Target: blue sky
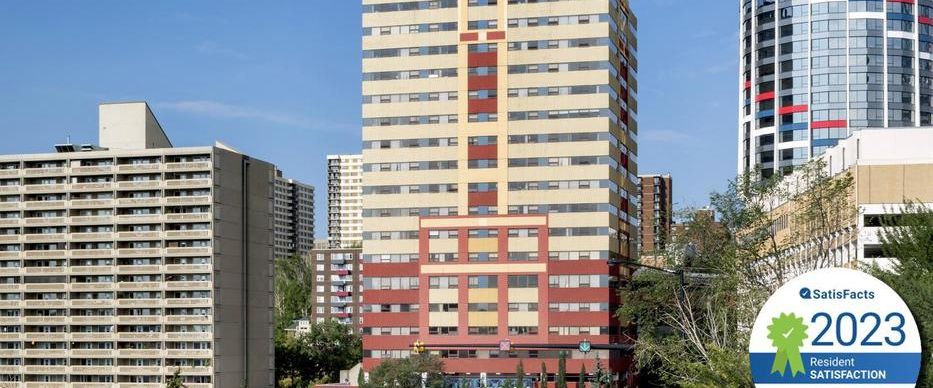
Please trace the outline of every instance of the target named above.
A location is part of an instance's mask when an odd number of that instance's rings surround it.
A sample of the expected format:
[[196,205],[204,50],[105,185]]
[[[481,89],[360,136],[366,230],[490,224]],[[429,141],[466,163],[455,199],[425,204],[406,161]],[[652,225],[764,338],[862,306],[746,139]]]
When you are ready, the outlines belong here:
[[[147,100],[176,146],[205,145],[219,139],[253,156],[276,163],[289,175],[324,189],[325,154],[360,152],[360,4],[357,0],[252,2],[240,1],[169,1],[149,2],[97,0],[93,1],[11,1],[0,3],[0,154],[43,152],[69,135],[74,143],[96,142],[97,104],[106,101]],[[673,174],[675,202],[682,206],[706,205],[709,192],[722,189],[735,172],[737,5],[735,1],[632,0],[639,19],[639,151],[640,172],[661,172]],[[317,196],[317,235],[324,234],[323,190]]]

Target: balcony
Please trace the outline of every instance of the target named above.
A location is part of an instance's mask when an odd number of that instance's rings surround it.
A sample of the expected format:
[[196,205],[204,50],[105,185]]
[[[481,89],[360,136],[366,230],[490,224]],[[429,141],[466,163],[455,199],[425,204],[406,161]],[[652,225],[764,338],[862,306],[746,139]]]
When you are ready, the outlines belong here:
[[134,172],[157,171],[161,168],[161,164],[157,163],[150,163],[146,164],[123,164],[117,166],[117,172]]
[[71,190],[77,192],[90,191],[109,190],[113,190],[113,182],[85,182],[81,183],[71,183]]
[[57,209],[61,209],[65,208],[66,204],[65,200],[53,200],[51,201],[28,201],[22,202],[23,206],[25,210],[38,210]]
[[156,291],[161,290],[162,282],[118,282],[117,285],[117,290],[120,291]]
[[24,267],[22,271],[25,275],[38,275],[61,274],[65,274],[67,270],[67,267],[61,266],[53,266],[47,267],[38,266],[34,267]]
[[157,197],[151,197],[149,198],[120,198],[116,200],[116,205],[119,207],[144,206],[161,206],[161,198]]
[[68,339],[69,333],[63,332],[46,333],[42,332],[26,332],[28,333],[23,333],[25,340],[29,342],[42,341],[67,341]]
[[0,194],[13,194],[20,193],[20,188],[21,186],[16,185],[13,185],[9,186],[0,186]]
[[185,256],[189,255],[208,256],[212,254],[212,250],[211,247],[170,247],[165,249],[167,256]]
[[23,186],[26,193],[38,193],[59,192],[63,192],[67,189],[65,184],[31,184]]
[[20,170],[18,169],[0,169],[0,178],[12,178],[19,177],[20,175]]
[[[95,333],[87,332],[72,332],[71,335],[71,340],[78,341],[112,341],[116,339],[116,337],[113,333],[105,332],[93,332]],[[92,323],[98,323],[97,321]]]
[[100,166],[77,166],[71,168],[71,174],[88,174],[111,173],[114,171],[114,166],[110,165],[104,165]]
[[[71,349],[71,357],[105,358],[109,358],[113,357],[114,350],[110,349]],[[89,367],[79,367],[82,368],[91,368]],[[105,367],[109,369],[111,367]]]
[[[28,374],[68,374],[68,366],[63,365],[59,366],[30,365],[29,365],[24,366],[24,372]],[[43,383],[39,384],[30,382],[25,386],[30,387],[59,387],[57,386],[66,387],[68,383]]]
[[133,239],[137,239],[154,240],[161,239],[160,232],[156,231],[149,231],[145,232],[117,232],[117,238],[122,240],[124,239],[129,240]]
[[152,223],[161,221],[162,217],[158,214],[141,214],[139,215],[127,214],[116,216],[116,221],[123,224],[132,223]]
[[24,256],[27,258],[64,258],[67,254],[65,250],[29,250],[24,252]]
[[165,232],[165,237],[170,239],[175,238],[183,239],[194,238],[212,238],[211,230],[173,230]]
[[163,374],[162,366],[117,366],[116,370],[118,374],[129,375],[158,375]]
[[35,309],[44,308],[63,308],[67,305],[65,300],[54,300],[28,299],[23,301],[24,308],[37,308]]
[[24,291],[29,292],[64,291],[66,290],[66,283],[34,283],[30,284],[23,284],[24,288]]
[[100,216],[73,216],[69,218],[69,223],[73,225],[96,224],[109,224],[113,223],[113,217],[110,215],[104,215]]
[[[161,316],[153,315],[140,315],[138,316],[117,316],[116,319],[117,324],[157,324],[161,322],[162,318]],[[118,333],[118,339],[158,339],[161,333]]]
[[62,167],[46,167],[44,168],[25,168],[21,170],[24,176],[32,177],[53,176],[58,176],[66,174],[66,168]]
[[20,219],[18,218],[2,218],[4,219],[0,219],[0,226],[19,226],[20,224]]
[[[114,283],[82,283],[74,282],[69,284],[70,291],[103,291],[110,290],[114,289]],[[113,302],[109,300],[94,300],[94,302],[98,302],[104,305],[109,305]],[[91,302],[89,299],[87,303]]]
[[118,256],[161,256],[161,248],[120,248],[116,250]]
[[36,225],[51,226],[65,225],[65,217],[32,217],[30,218],[24,218],[25,225],[30,226]]
[[166,214],[164,219],[168,222],[207,222],[211,221],[211,213],[175,213],[173,214]]
[[121,265],[117,267],[117,273],[123,274],[132,273],[155,273],[160,272],[162,266],[156,265]]
[[[162,357],[164,352],[160,349],[119,349],[115,350],[117,357],[126,358],[143,358]],[[140,333],[120,333],[120,335],[129,335],[138,334]],[[110,353],[115,352],[111,350]]]
[[212,323],[212,317],[210,316],[184,315],[186,316],[176,315],[169,315],[165,317],[165,324],[207,324]]
[[165,166],[166,170],[173,171],[190,171],[194,170],[199,171],[206,171],[212,169],[211,162],[208,161],[204,162],[180,162],[166,163]]
[[175,358],[209,358],[213,356],[211,349],[170,349],[166,351],[166,357]]
[[196,298],[188,299],[174,298],[164,299],[166,307],[208,307],[212,306],[212,299],[208,298]]
[[21,235],[0,235],[0,243],[16,243],[21,242]]
[[71,200],[71,207],[113,207],[113,199],[79,199],[77,200]]
[[131,308],[135,307],[142,308],[151,308],[160,307],[164,305],[163,299],[117,299],[117,307],[122,307]]
[[166,197],[165,200],[166,205],[207,205],[212,203],[211,196],[179,196],[177,197]]
[[165,283],[167,290],[203,290],[212,288],[212,283],[209,281],[170,281]]
[[55,233],[57,234],[28,234],[23,236],[23,240],[28,243],[35,242],[62,242],[66,240],[65,234]]
[[112,256],[114,251],[111,249],[74,249],[69,252],[71,257],[78,258],[108,258]]
[[20,202],[0,202],[0,211],[4,211],[19,210],[23,208],[23,207]]
[[149,181],[123,181],[117,182],[117,189],[132,189],[136,190],[143,189],[159,189],[161,186],[161,181],[155,180],[151,180]]
[[173,180],[165,180],[166,187],[173,188],[205,188],[211,186],[211,179],[175,179]]
[[200,272],[207,271],[211,271],[212,269],[210,264],[170,264],[165,266],[165,272],[170,273],[189,273],[193,271]]
[[88,233],[72,233],[70,236],[72,241],[99,241],[104,240],[108,241],[113,239],[113,234],[109,232],[92,232]]
[[[114,316],[72,316],[70,321],[74,324],[114,324],[116,320]],[[104,306],[108,307],[112,307],[112,300],[85,300],[83,299],[80,301],[88,303],[76,304],[74,299],[71,304],[76,307],[100,307]],[[114,334],[110,333],[72,333],[74,339],[85,338],[96,338],[98,337],[106,339],[110,338],[114,338]]]
[[[157,332],[122,332],[117,334],[117,340],[159,340],[161,337],[161,333]],[[161,322],[160,317],[153,317],[149,321],[149,323],[157,323]]]
[[211,341],[213,338],[212,333],[206,332],[171,332],[165,334],[166,340],[185,341]]

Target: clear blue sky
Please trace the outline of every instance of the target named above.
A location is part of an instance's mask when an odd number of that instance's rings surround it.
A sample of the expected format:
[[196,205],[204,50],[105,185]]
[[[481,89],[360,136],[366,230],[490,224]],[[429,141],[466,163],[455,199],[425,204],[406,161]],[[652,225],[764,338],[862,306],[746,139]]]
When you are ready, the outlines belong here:
[[[43,152],[69,135],[74,143],[96,142],[97,104],[104,101],[147,100],[176,146],[205,145],[219,139],[253,156],[277,163],[289,175],[324,189],[325,154],[360,152],[360,4],[357,0],[256,2],[236,1],[164,1],[152,2],[97,0],[93,1],[5,1],[0,8],[0,154]],[[639,19],[639,81],[640,171],[673,173],[675,200],[681,206],[706,204],[709,191],[722,189],[735,170],[737,3],[732,1],[632,0]],[[323,190],[317,196],[318,236],[324,234]]]

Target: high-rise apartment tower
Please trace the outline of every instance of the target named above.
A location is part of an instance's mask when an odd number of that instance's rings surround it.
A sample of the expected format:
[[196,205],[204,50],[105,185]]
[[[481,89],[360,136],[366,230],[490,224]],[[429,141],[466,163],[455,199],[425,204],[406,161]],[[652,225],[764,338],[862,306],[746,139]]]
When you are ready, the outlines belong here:
[[282,172],[277,169],[275,180],[274,209],[275,219],[274,223],[275,257],[278,258],[307,255],[314,246],[314,187],[295,180],[283,177]]
[[58,387],[164,387],[166,379],[178,369],[187,387],[272,387],[274,363],[272,340],[272,201],[275,166],[221,146],[173,148],[146,103],[118,103],[100,105],[100,146],[57,144],[57,153],[0,155],[0,381],[0,385]]
[[328,245],[335,248],[359,248],[362,243],[362,155],[327,155],[327,177]]
[[640,196],[641,200],[640,207],[640,242],[641,253],[650,255],[658,251],[662,251],[671,235],[671,231],[673,215],[672,192],[672,180],[670,175],[653,174],[653,175],[640,175]]
[[[446,371],[466,380],[499,379],[514,373],[520,358],[527,373],[538,373],[542,362],[552,374],[557,368],[559,349],[519,348],[510,353],[498,349],[501,340],[516,345],[566,345],[574,349],[583,338],[600,345],[624,341],[614,311],[618,307],[617,282],[638,231],[632,225],[637,195],[636,156],[636,20],[625,0],[527,1],[461,0],[405,1],[363,0],[363,289],[364,367],[368,371],[385,358],[407,357],[417,339],[445,360]],[[593,370],[597,354],[612,370],[624,373],[629,361],[617,351],[595,350],[587,354],[569,349],[568,371]],[[476,344],[496,347],[457,348],[455,344]]]
[[820,154],[858,128],[918,126],[933,123],[933,18],[933,2],[926,0],[779,1],[773,0],[740,0],[740,50],[738,152],[738,172],[752,171],[766,178],[777,172],[789,173],[793,168]]

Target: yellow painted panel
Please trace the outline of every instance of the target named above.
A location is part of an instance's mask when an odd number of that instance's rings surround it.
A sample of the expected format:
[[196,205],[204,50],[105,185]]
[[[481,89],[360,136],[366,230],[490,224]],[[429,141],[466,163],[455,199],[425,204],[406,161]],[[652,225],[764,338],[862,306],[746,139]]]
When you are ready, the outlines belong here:
[[538,250],[538,237],[514,237],[512,238],[508,238],[508,250],[511,252],[529,252]]
[[904,166],[905,171],[904,176],[904,196],[906,199],[913,200],[925,203],[929,203],[933,202],[933,164],[920,164],[916,165],[908,165]]
[[498,238],[469,238],[468,241],[468,251],[471,253],[494,252],[498,252]]
[[498,326],[498,312],[469,312],[468,315],[468,326]]
[[498,303],[498,290],[494,288],[489,288],[487,289],[468,289],[468,299],[469,303]]
[[903,199],[903,166],[898,166],[876,165],[870,167],[871,171],[870,187],[869,189],[870,195],[869,197],[870,203],[900,203]]
[[508,301],[511,303],[534,303],[538,302],[538,288],[509,288],[508,291]]
[[539,313],[537,312],[508,312],[508,326],[537,326]]
[[429,303],[458,303],[458,289],[430,289],[429,292]]
[[464,227],[489,227],[515,225],[547,225],[547,216],[526,216],[524,217],[481,217],[459,218],[426,219],[422,220],[422,227],[427,228],[441,228]]
[[429,312],[429,326],[458,326],[458,312]]
[[420,271],[424,274],[470,273],[485,274],[510,273],[522,272],[525,273],[544,272],[546,269],[546,263],[509,263],[507,264],[451,264],[422,266]]
[[[458,252],[458,239],[430,239],[429,242],[429,253],[447,253]],[[436,273],[445,273],[443,272],[433,272]]]

